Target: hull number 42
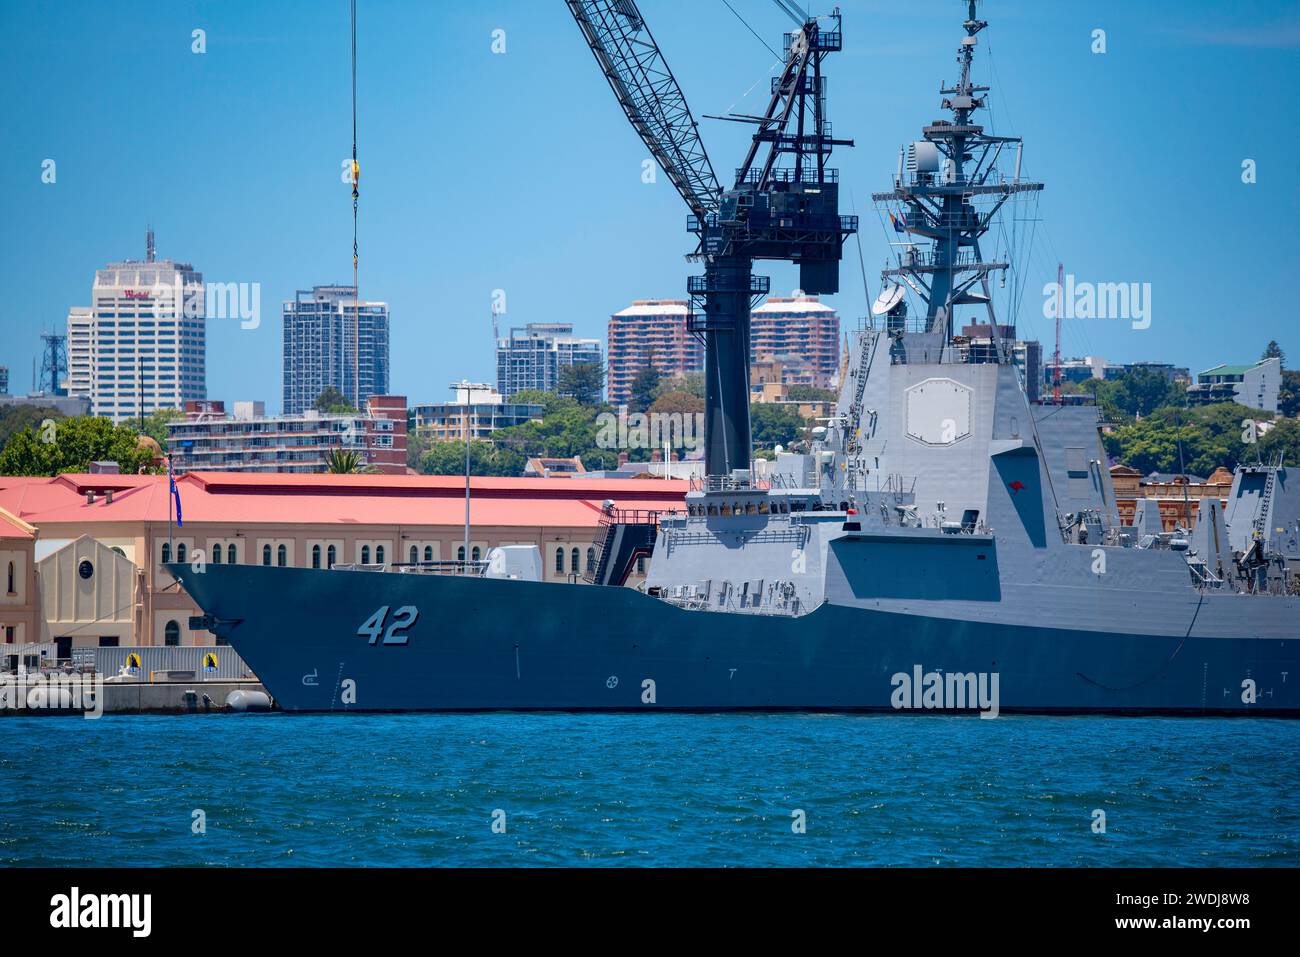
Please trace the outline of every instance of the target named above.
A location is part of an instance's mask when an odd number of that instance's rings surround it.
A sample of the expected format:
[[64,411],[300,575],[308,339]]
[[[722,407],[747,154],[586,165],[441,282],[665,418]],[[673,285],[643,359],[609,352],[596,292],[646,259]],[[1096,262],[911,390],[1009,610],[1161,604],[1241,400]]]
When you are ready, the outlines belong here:
[[357,630],[357,636],[368,637],[369,645],[375,645],[382,634],[382,645],[407,645],[410,636],[405,633],[418,619],[419,612],[417,607],[412,605],[401,606],[394,611],[390,619],[389,614],[390,606],[384,605],[375,611]]

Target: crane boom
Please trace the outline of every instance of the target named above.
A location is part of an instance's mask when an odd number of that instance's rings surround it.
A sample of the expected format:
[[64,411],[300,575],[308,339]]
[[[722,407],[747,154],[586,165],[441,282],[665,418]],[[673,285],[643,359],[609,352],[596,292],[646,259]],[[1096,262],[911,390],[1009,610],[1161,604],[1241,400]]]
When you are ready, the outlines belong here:
[[687,290],[693,302],[686,329],[703,343],[705,372],[705,475],[725,479],[752,469],[749,365],[751,361],[750,310],[770,289],[769,278],[752,274],[755,259],[797,263],[801,288],[810,295],[837,292],[843,240],[858,229],[857,217],[838,215],[838,172],[825,166],[834,146],[853,146],[852,140],[835,139],[825,115],[826,82],[821,70],[824,57],[842,47],[839,11],[822,18],[796,16],[793,3],[777,4],[800,24],[786,39],[782,75],[771,78],[771,96],[763,116],[735,115],[724,117],[754,124],[756,129],[733,186],[721,191],[688,106],[633,0],[565,0],[624,112],[692,210],[686,229],[698,238],[696,257],[704,263],[705,275],[688,278]]
[[720,187],[684,95],[633,0],[565,0],[630,123],[691,210],[699,219],[719,208]]

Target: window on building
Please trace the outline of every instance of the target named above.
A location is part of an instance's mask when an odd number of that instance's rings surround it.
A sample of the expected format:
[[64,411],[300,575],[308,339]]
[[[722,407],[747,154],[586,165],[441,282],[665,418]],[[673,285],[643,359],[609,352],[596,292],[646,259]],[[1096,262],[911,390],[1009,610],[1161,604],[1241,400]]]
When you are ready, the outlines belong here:
[[184,542],[180,543],[177,543],[176,550],[176,561],[182,563],[187,561],[187,548]]
[[596,570],[596,551],[594,546],[587,548],[587,553],[586,570],[588,574],[593,574]]
[[8,594],[12,595],[16,593],[15,584],[15,562],[9,561],[7,568],[7,590]]
[[165,542],[162,544],[161,557],[161,563],[165,565],[171,562],[172,555],[171,554],[171,548],[170,543]]
[[433,551],[432,546],[426,545],[424,549],[424,561],[429,562],[433,562]]
[[272,563],[272,550],[270,544],[263,545],[262,556],[262,564],[269,567]]
[[280,567],[287,567],[287,548],[285,544],[279,544],[277,551],[277,565]]
[[575,574],[579,572],[580,558],[580,550],[576,547],[572,549],[570,559],[570,572]]
[[419,551],[418,546],[412,545],[409,549],[409,564],[415,565],[414,564],[418,563],[419,557],[418,559]]
[[321,549],[319,544],[317,544],[312,546],[312,569],[318,569],[321,567]]
[[176,620],[169,620],[165,627],[164,637],[166,646],[180,646],[180,626]]
[[463,545],[457,547],[457,562],[464,562],[465,558],[465,549]]
[[336,562],[336,547],[333,545],[329,545],[327,549],[327,567],[332,568]]
[[644,575],[646,570],[645,559],[644,557],[638,557],[636,565],[638,575],[639,574]]
[[370,564],[370,549],[368,545],[363,545],[361,549],[361,564]]
[[212,545],[212,564],[220,564],[222,561],[222,549],[220,543]]
[[237,553],[235,544],[233,543],[227,545],[227,563],[232,564],[237,563]]
[[555,556],[555,567],[554,569],[557,574],[562,574],[564,570],[564,549],[561,547],[556,549]]
[[377,545],[375,551],[375,560],[377,564],[383,564],[385,561],[385,550],[383,545]]
[[479,546],[474,546],[472,549],[472,556],[471,554],[472,561],[477,562],[481,559],[481,551]]

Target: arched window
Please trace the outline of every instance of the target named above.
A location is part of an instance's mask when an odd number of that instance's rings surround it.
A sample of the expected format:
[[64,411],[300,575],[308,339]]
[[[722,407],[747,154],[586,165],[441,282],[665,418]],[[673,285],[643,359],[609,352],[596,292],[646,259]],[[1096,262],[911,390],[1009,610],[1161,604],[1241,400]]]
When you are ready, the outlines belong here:
[[220,564],[222,561],[222,546],[218,543],[212,546],[212,558],[211,560],[213,564]]
[[464,562],[465,558],[465,549],[463,545],[458,546],[457,553],[457,562]]
[[333,545],[329,545],[327,549],[327,567],[332,568],[336,562],[336,547]]
[[279,544],[277,551],[277,565],[280,567],[287,567],[287,546],[284,544]]
[[586,569],[588,574],[593,574],[596,570],[596,551],[594,546],[587,548]]
[[418,546],[411,545],[409,549],[409,564],[415,565],[419,560],[419,551]]
[[424,549],[424,561],[429,562],[433,562],[433,551],[432,546],[426,545]]
[[15,593],[15,566],[14,562],[10,561],[7,567],[7,591],[10,595]]
[[382,565],[385,561],[385,550],[383,545],[377,545],[375,551],[375,562]]
[[180,628],[177,620],[169,620],[165,627],[165,633],[164,637],[166,646],[180,646]]
[[272,552],[270,544],[264,544],[262,552],[262,562],[263,566],[268,566],[272,565]]
[[161,563],[164,565],[171,562],[172,555],[171,554],[171,548],[170,543],[165,542],[162,544],[161,557]]
[[471,556],[473,562],[479,562],[481,555],[481,551],[479,546],[473,546]]
[[556,549],[555,556],[555,572],[558,574],[562,574],[564,570],[564,549],[561,547]]
[[570,559],[570,572],[575,574],[579,572],[580,560],[580,550],[576,547],[572,549]]
[[363,545],[361,549],[360,558],[361,564],[370,564],[370,549],[368,545]]
[[236,546],[233,542],[227,545],[227,563],[232,564],[237,563],[237,555]]
[[321,568],[321,549],[319,544],[317,544],[312,546],[312,568],[317,569]]
[[187,549],[185,543],[177,543],[176,550],[176,561],[182,563],[187,561]]

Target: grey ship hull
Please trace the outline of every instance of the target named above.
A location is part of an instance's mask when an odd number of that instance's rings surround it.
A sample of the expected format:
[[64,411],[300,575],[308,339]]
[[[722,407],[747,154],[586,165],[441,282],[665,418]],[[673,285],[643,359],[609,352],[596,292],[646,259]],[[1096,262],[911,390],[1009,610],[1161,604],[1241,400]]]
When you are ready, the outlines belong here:
[[[1000,712],[1300,715],[1300,640],[1288,637],[1218,637],[1188,628],[1186,635],[1126,634],[1122,620],[1104,632],[937,617],[828,603],[798,617],[688,610],[626,588],[374,572],[210,564],[201,575],[182,565],[170,567],[205,613],[219,620],[214,629],[243,656],[285,711],[652,710],[725,710],[898,711],[894,675],[925,672],[998,674]],[[357,629],[381,607],[420,609],[402,644],[371,643]],[[1258,692],[1253,704],[1242,700],[1247,680]],[[1291,618],[1300,610],[1293,599],[1280,599]]]

